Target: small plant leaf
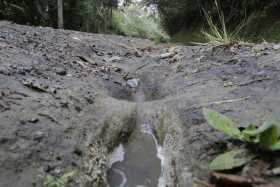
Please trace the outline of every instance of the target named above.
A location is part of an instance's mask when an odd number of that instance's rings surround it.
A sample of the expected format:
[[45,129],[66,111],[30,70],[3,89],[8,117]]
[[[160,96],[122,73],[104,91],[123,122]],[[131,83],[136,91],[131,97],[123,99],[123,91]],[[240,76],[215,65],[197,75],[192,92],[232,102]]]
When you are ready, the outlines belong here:
[[252,124],[249,125],[249,126],[244,129],[246,130],[241,131],[240,139],[243,141],[248,142],[254,143],[258,143],[259,141],[259,137],[255,135],[252,135],[245,132],[251,131],[255,131],[257,129],[256,125]]
[[266,121],[265,121],[263,125],[256,129],[247,129],[242,132],[245,133],[251,136],[255,136],[260,134],[270,128],[274,125],[278,123],[276,121],[274,118]]
[[269,148],[271,149],[269,150],[275,151],[279,151],[280,149],[280,141],[277,142]]
[[73,178],[76,173],[75,171],[71,171],[73,172],[66,173],[60,177],[55,177],[50,175],[46,176],[46,177],[43,184],[44,187],[65,187],[67,183],[68,183],[71,178]]
[[260,144],[262,147],[270,149],[270,147],[276,144],[278,140],[278,131],[276,126],[274,125],[271,126],[271,127],[267,129],[263,132],[260,135]]
[[251,154],[246,150],[245,149],[241,149],[239,150],[234,150],[220,155],[211,162],[210,167],[211,170],[218,171],[228,170],[243,166],[244,165],[253,159],[255,156]]
[[60,180],[64,183],[66,184],[70,179],[74,177],[75,173],[75,171],[71,171],[73,172],[69,172],[65,174],[62,176],[61,176]]
[[240,130],[236,127],[234,122],[230,119],[223,115],[210,109],[204,108],[203,110],[203,114],[209,124],[210,125],[217,130],[218,130],[231,137],[235,138],[239,138],[241,134]]

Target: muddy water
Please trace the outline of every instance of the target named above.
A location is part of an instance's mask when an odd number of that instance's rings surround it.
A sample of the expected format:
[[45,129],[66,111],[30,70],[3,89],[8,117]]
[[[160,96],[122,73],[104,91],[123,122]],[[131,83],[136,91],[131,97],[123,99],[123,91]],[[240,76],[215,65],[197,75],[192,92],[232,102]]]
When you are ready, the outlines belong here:
[[[129,139],[127,144],[123,146],[121,145],[116,149],[113,155],[115,162],[113,161],[111,168],[108,172],[108,181],[111,187],[155,187],[159,185],[159,181],[161,174],[161,161],[158,155],[159,146],[157,144],[156,140],[153,135],[149,124],[145,124],[143,120],[139,117],[140,115],[138,113],[136,129]],[[141,104],[145,99],[143,92],[139,89],[134,96],[134,101]]]

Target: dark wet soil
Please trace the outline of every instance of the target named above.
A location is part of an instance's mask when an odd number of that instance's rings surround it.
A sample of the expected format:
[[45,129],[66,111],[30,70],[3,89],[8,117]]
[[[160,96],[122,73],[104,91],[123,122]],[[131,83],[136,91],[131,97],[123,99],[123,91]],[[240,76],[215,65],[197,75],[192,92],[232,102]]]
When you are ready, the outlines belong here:
[[[206,107],[214,109],[232,118],[242,127],[251,123],[260,124],[270,116],[280,117],[280,46],[275,44],[243,45],[236,44],[225,46],[198,45],[196,46],[156,45],[147,40],[108,35],[99,35],[70,31],[55,30],[51,28],[29,27],[0,21],[0,186],[24,187],[42,186],[47,175],[58,177],[75,170],[76,174],[67,186],[107,186],[107,174],[110,153],[121,143],[127,144],[135,131],[138,118],[150,125],[158,142],[163,148],[165,156],[165,176],[168,186],[197,186],[195,181],[208,179],[208,164],[216,155],[235,146],[228,138],[208,127],[201,114],[201,108]],[[128,80],[139,79],[145,100],[140,105],[135,102],[133,84]],[[269,153],[265,160],[267,168],[279,167],[279,159]],[[279,185],[278,177],[264,178]]]

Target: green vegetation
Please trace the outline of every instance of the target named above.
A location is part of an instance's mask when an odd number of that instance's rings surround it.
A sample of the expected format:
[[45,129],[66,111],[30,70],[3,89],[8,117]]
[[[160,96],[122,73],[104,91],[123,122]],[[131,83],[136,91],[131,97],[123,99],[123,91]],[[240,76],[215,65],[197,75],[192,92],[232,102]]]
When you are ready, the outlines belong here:
[[244,165],[253,159],[255,156],[245,149],[238,149],[240,150],[236,150],[230,151],[220,155],[216,158],[210,164],[210,169],[213,170],[217,171],[222,170],[229,170],[235,168],[240,167]]
[[129,5],[131,6],[123,7],[122,11],[118,10],[114,10],[113,13],[112,22],[112,26],[117,33],[129,36],[132,36],[152,39],[159,42],[166,41],[169,39],[168,35],[163,31],[160,25],[158,17],[155,15],[151,15],[140,6],[138,5]]
[[[264,1],[256,0],[248,0],[244,1],[240,0],[212,0],[208,1],[196,0],[143,0],[140,6],[146,6],[150,5],[157,6],[158,11],[158,15],[148,15],[145,11],[130,0],[125,0],[124,6],[119,6],[118,0],[64,0],[64,28],[89,32],[108,33],[113,33],[154,39],[158,41],[165,41],[168,39],[167,32],[171,37],[173,41],[186,43],[191,42],[209,42],[217,44],[229,43],[241,40],[252,42],[260,42],[264,41],[275,42],[280,41],[280,24],[279,20],[280,16],[279,10],[280,6],[280,1],[276,0],[268,0]],[[10,20],[22,24],[36,25],[57,27],[57,0],[0,0],[0,19]]]
[[[280,143],[278,131],[276,124],[277,124],[276,120],[272,119],[265,122],[262,126],[258,127],[252,124],[248,126],[245,130],[241,131],[233,121],[225,116],[212,110],[208,109],[203,109],[203,114],[209,125],[215,129],[235,139],[242,141],[242,142],[255,144],[262,149],[269,151],[280,151]],[[217,157],[210,165],[210,169],[215,170],[225,170],[230,169],[241,166],[248,162],[254,157],[249,154],[244,154],[245,151],[236,150],[238,151],[234,151],[228,152]]]
[[[64,28],[69,29],[85,31],[90,32],[105,32],[109,30],[110,24],[110,20],[112,9],[117,6],[115,1],[109,0],[83,0],[79,1],[75,0],[64,0],[64,22],[65,20]],[[20,24],[25,24],[57,27],[57,0],[0,0],[0,19],[10,20]]]
[[46,187],[65,187],[70,180],[74,177],[75,173],[76,172],[70,172],[65,174],[60,177],[56,177],[49,175],[45,178],[43,186]]
[[238,36],[243,28],[247,25],[245,24],[249,21],[243,21],[234,28],[234,30],[229,32],[228,27],[226,24],[225,17],[223,12],[221,9],[219,2],[216,0],[215,1],[215,5],[217,9],[219,23],[217,24],[214,23],[214,18],[212,18],[210,14],[204,9],[203,10],[205,17],[209,27],[208,31],[203,31],[204,36],[205,36],[207,41],[214,44],[228,44],[236,42],[240,40],[238,37]]
[[[203,42],[201,31],[202,30],[207,33],[207,40],[213,41],[222,40],[222,42],[229,39],[234,40],[240,39],[245,41],[254,42],[262,42],[263,40],[270,41],[280,41],[280,26],[279,21],[280,15],[279,11],[280,5],[280,1],[274,0],[261,1],[257,0],[249,0],[245,1],[237,0],[222,0],[218,1],[219,9],[217,9],[216,1],[214,0],[209,1],[193,0],[175,0],[171,1],[165,0],[154,0],[157,4],[161,17],[162,23],[164,27],[176,42],[179,40],[185,43],[192,41]],[[226,25],[226,29],[227,33],[225,33],[222,27],[223,24]],[[213,32],[214,27],[218,28],[219,32]],[[223,13],[223,21],[221,21],[221,13]],[[200,31],[198,32],[192,32],[194,31]]]

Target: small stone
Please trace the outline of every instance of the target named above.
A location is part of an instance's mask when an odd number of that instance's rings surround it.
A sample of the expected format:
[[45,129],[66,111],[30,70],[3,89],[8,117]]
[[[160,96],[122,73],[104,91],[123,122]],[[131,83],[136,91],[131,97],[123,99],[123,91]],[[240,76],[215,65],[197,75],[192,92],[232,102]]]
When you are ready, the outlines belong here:
[[28,121],[28,122],[32,123],[36,123],[40,120],[37,118],[33,118],[29,120]]
[[110,76],[108,74],[104,74],[102,78],[105,80],[110,80]]
[[160,59],[164,59],[172,57],[172,53],[163,53],[165,54],[161,54],[159,57]]
[[44,138],[44,133],[42,131],[38,131],[34,133],[33,140],[39,141],[42,140],[43,136]]
[[122,57],[116,56],[114,56],[108,59],[105,59],[106,62],[118,62],[122,60]]
[[127,85],[131,88],[135,88],[138,87],[138,79],[133,78],[135,79],[130,79],[127,81]]
[[57,74],[63,76],[67,75],[67,71],[65,69],[61,68],[55,68],[56,75]]
[[224,82],[224,87],[230,87],[234,86],[234,83],[230,81],[228,82]]
[[62,173],[62,170],[61,169],[57,167],[57,168],[54,169],[54,173],[58,175]]
[[142,57],[142,55],[137,49],[134,54],[135,54],[136,57]]
[[49,88],[49,90],[51,93],[56,94],[57,93],[57,89],[55,88]]
[[279,50],[280,48],[280,44],[277,44],[273,46],[274,51],[275,50]]

